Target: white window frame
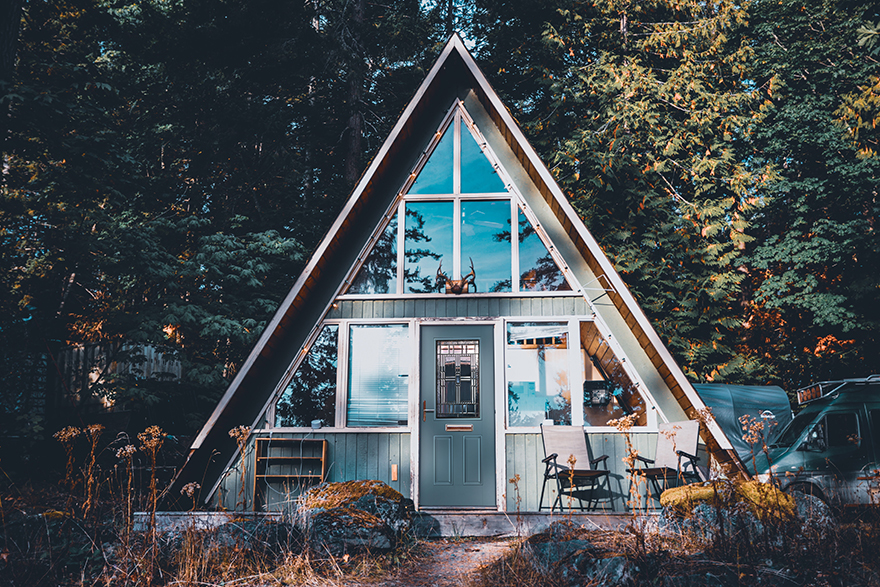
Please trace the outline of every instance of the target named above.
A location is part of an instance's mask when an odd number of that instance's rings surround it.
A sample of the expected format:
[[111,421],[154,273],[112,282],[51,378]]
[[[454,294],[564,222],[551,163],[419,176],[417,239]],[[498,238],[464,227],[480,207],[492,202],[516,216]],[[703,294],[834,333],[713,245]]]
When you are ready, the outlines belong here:
[[[321,433],[328,432],[383,432],[406,433],[412,430],[412,415],[407,410],[407,425],[372,427],[355,427],[347,425],[348,384],[349,364],[349,337],[351,325],[381,325],[402,324],[406,325],[410,343],[414,344],[416,330],[415,319],[325,319],[314,330],[300,354],[282,378],[282,382],[276,389],[265,411],[265,419],[267,426],[264,432],[292,432],[301,433],[314,431],[309,427],[275,427],[275,406],[311,349],[324,326],[337,325],[339,329],[337,339],[336,405],[335,421],[333,426],[319,429]],[[412,404],[413,389],[417,382],[416,371],[418,367],[417,356],[411,365],[407,391],[408,402]]]
[[[614,426],[590,426],[585,424],[584,414],[582,385],[585,375],[585,358],[580,342],[580,322],[594,322],[598,328],[600,324],[588,317],[557,316],[505,317],[502,325],[503,341],[501,358],[504,364],[504,371],[502,391],[504,416],[503,420],[505,434],[516,434],[541,433],[541,426],[511,426],[509,422],[507,357],[508,346],[507,341],[508,324],[526,322],[542,323],[561,322],[567,323],[568,331],[568,357],[569,379],[571,383],[571,414],[573,426],[582,426],[587,433],[620,433]],[[644,385],[627,362],[623,361],[623,367],[628,377],[637,387],[638,391],[646,405],[646,425],[633,427],[632,432],[657,432],[657,413],[651,398],[643,393]],[[615,348],[615,353],[619,353],[619,348]]]

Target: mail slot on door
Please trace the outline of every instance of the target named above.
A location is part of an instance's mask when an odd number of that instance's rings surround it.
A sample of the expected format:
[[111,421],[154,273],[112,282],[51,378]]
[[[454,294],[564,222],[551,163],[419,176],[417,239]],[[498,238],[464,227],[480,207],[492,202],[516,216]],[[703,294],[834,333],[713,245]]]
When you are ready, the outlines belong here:
[[445,431],[473,431],[473,425],[449,424],[445,425]]

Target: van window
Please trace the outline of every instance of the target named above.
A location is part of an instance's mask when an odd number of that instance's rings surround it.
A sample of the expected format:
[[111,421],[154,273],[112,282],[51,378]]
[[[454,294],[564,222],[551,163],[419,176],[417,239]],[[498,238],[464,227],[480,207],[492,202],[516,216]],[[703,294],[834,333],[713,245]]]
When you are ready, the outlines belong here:
[[799,413],[781,433],[779,438],[770,446],[774,447],[789,447],[799,440],[804,431],[813,421],[820,408],[810,406]]
[[870,410],[871,428],[873,432],[872,437],[875,455],[880,455],[880,409]]
[[822,421],[817,430],[824,428],[826,447],[831,448],[859,447],[861,439],[859,434],[857,414],[853,413],[829,413]]

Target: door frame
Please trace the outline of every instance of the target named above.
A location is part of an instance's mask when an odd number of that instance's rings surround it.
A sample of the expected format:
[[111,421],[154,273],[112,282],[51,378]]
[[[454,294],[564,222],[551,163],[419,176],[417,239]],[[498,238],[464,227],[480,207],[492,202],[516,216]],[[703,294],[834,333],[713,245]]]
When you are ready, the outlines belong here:
[[506,500],[506,472],[504,416],[507,404],[507,396],[503,391],[505,386],[503,318],[474,320],[457,318],[451,319],[415,318],[414,348],[418,351],[413,353],[412,380],[410,388],[409,406],[410,436],[410,462],[412,497],[416,511],[420,506],[420,480],[421,398],[421,336],[422,326],[472,326],[488,325],[493,327],[494,390],[495,410],[494,419],[495,457],[495,484],[496,510],[503,513]]

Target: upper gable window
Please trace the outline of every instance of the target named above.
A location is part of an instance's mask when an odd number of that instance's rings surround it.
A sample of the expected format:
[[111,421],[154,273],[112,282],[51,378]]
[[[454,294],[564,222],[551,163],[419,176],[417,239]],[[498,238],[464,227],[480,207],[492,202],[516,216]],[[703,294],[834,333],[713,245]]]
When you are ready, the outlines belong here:
[[505,192],[506,188],[497,171],[489,161],[477,143],[472,133],[468,131],[466,125],[462,125],[460,134],[461,156],[461,193],[482,193]]
[[407,191],[407,195],[442,195],[507,193],[507,189],[495,165],[489,159],[484,149],[485,143],[472,123],[460,109],[456,108],[444,123],[445,127],[439,135],[439,140],[429,147],[429,154],[418,172],[415,180]]
[[453,130],[454,126],[450,125],[443,134],[440,141],[419,174],[416,181],[410,189],[409,193],[416,194],[440,194],[453,193],[454,139],[455,132]]
[[382,232],[374,235],[372,245],[345,293],[366,295],[385,294],[487,293],[568,291],[572,289],[535,227],[507,188],[501,169],[476,127],[459,103],[450,111],[404,189],[396,209],[389,214]]

